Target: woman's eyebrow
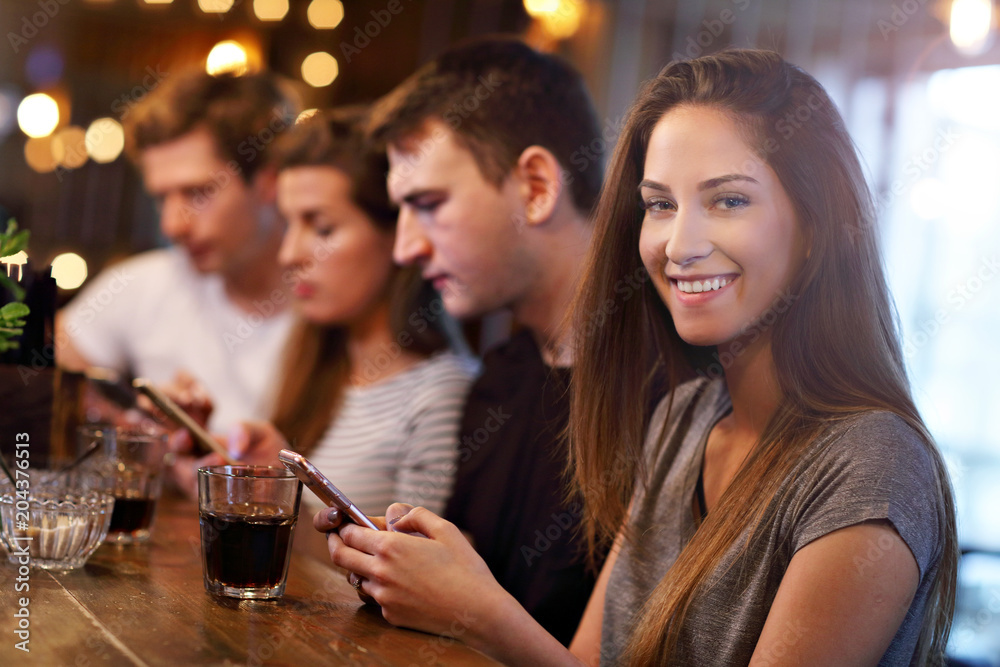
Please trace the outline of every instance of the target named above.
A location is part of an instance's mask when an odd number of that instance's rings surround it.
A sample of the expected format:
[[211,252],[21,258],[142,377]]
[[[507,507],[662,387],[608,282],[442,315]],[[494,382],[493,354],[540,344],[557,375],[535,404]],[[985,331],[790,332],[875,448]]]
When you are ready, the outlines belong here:
[[722,176],[706,180],[698,185],[698,190],[701,191],[709,190],[729,182],[742,180],[756,184],[760,184],[757,180],[747,175],[739,174],[728,174]]
[[669,187],[651,180],[643,180],[638,186],[637,190],[641,190],[644,188],[654,189],[668,193],[672,192]]
[[[727,174],[719,177],[712,178],[702,182],[698,186],[698,190],[703,191],[712,189],[733,181],[744,181],[756,184],[760,183],[750,176],[742,174]],[[643,180],[638,187],[640,191],[644,188],[657,190],[667,193],[671,192],[670,187],[651,180]]]

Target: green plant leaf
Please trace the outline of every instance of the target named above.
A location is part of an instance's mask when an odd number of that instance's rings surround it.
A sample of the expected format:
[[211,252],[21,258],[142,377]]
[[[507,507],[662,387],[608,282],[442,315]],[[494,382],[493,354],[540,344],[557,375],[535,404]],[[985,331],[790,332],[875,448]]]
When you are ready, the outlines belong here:
[[7,277],[3,270],[0,270],[0,287],[5,288],[10,291],[15,301],[21,301],[24,299],[25,293],[23,288],[13,280]]
[[30,230],[24,230],[14,233],[16,229],[16,224],[9,224],[7,233],[0,236],[0,257],[6,257],[17,253],[26,249],[30,238]]
[[27,316],[30,312],[29,307],[22,303],[17,302],[13,302],[0,307],[0,315],[9,320],[16,319],[21,319]]
[[[13,339],[20,336],[26,323],[24,319],[30,312],[29,308],[22,303],[25,293],[23,288],[7,276],[5,272],[0,271],[0,288],[4,288],[12,294],[14,301],[0,307],[0,353],[19,348],[19,343]],[[0,257],[7,257],[26,249],[29,238],[29,230],[17,231],[17,223],[11,218],[7,223],[6,231],[0,234]]]
[[27,248],[30,236],[30,230],[24,230],[19,232],[5,242],[3,250],[0,256],[6,257],[7,256],[13,255]]

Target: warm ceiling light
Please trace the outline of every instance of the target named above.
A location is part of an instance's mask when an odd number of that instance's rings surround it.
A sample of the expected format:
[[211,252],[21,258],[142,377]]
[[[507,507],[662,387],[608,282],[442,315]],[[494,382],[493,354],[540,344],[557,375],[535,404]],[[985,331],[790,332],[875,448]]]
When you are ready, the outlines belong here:
[[246,49],[237,41],[227,40],[218,43],[211,49],[206,62],[206,71],[213,76],[229,73],[239,76],[245,74],[248,69],[248,57]]
[[53,156],[58,165],[70,169],[79,168],[85,164],[88,158],[85,141],[85,131],[82,127],[74,126],[69,126],[54,134],[51,148]]
[[94,161],[100,163],[108,163],[114,161],[122,152],[125,140],[123,128],[117,120],[109,117],[104,117],[93,121],[86,131],[85,142],[87,152]]
[[60,289],[73,290],[81,286],[88,276],[88,269],[86,261],[76,253],[62,253],[54,258],[51,264],[51,275]]
[[559,40],[570,38],[578,29],[581,23],[585,6],[584,0],[524,0],[525,10],[532,16],[539,21],[544,32],[554,39]]
[[254,0],[253,7],[256,17],[262,21],[281,21],[289,11],[289,4],[288,0]]
[[18,106],[17,115],[18,123],[22,131],[31,138],[38,138],[50,135],[59,124],[59,110],[58,105],[52,97],[42,92],[26,96]]
[[301,68],[303,80],[310,85],[314,87],[323,87],[332,83],[336,78],[339,73],[339,67],[335,58],[327,52],[315,52],[306,57],[303,62]]
[[24,154],[26,162],[30,168],[39,173],[45,173],[53,171],[57,165],[52,149],[53,137],[51,135],[43,137],[37,137],[29,138],[26,143],[24,149]]
[[206,13],[226,13],[234,6],[234,0],[198,0],[199,8]]
[[344,17],[344,8],[341,0],[312,0],[307,10],[307,17],[311,26],[317,29],[331,29],[340,24]]
[[953,0],[950,16],[950,37],[957,50],[968,57],[983,54],[991,43],[992,11],[992,0]]
[[524,0],[523,2],[526,12],[533,17],[538,17],[556,12],[559,8],[560,4],[560,0]]

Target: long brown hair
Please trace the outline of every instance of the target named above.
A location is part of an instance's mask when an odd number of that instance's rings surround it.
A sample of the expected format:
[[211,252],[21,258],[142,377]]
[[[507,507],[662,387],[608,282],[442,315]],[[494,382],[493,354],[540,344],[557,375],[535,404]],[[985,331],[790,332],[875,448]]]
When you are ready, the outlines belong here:
[[[942,661],[954,606],[957,553],[953,499],[946,468],[910,396],[896,321],[878,247],[874,207],[854,146],[832,101],[814,78],[768,51],[730,50],[691,61],[671,63],[643,88],[627,117],[595,215],[595,235],[585,278],[575,306],[577,359],[571,397],[571,467],[585,500],[584,529],[591,551],[609,543],[626,518],[628,503],[646,473],[643,445],[649,421],[652,378],[663,373],[671,390],[691,371],[690,361],[699,352],[679,338],[669,313],[649,280],[640,285],[638,298],[623,299],[617,288],[623,278],[642,270],[638,241],[643,216],[636,197],[651,131],[665,113],[680,104],[714,107],[731,115],[745,140],[775,172],[791,200],[810,255],[791,285],[792,303],[771,326],[772,354],[783,401],[766,425],[755,448],[718,503],[654,591],[632,633],[627,653],[630,664],[665,663],[672,654],[691,601],[727,552],[745,534],[773,518],[767,513],[784,479],[816,436],[830,423],[864,411],[887,410],[899,416],[922,437],[936,465],[943,545],[939,574],[930,591],[917,650],[920,664]],[[598,327],[586,326],[587,314],[598,312],[609,302],[619,304],[618,314]]]
[[[347,355],[347,332],[343,327],[322,325],[299,319],[286,346],[282,377],[272,422],[298,452],[307,452],[319,442],[340,405],[344,388],[349,382],[349,361]],[[389,232],[395,231],[397,213],[388,198],[385,181],[388,166],[387,157],[365,135],[366,111],[359,106],[322,112],[295,126],[279,139],[274,164],[278,170],[302,166],[331,166],[345,173],[352,182],[352,200],[378,230]],[[428,356],[461,340],[456,324],[449,318],[432,287],[422,279],[418,267],[395,268],[385,294],[389,308],[389,324],[394,341],[408,352]]]

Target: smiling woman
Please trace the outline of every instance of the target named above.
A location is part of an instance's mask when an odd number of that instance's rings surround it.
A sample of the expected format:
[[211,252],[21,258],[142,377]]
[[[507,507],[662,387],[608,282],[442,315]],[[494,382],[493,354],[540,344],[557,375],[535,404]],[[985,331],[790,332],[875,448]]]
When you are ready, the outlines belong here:
[[[639,189],[644,215],[639,242],[640,254],[657,290],[670,312],[680,337],[695,345],[718,345],[736,338],[785,291],[805,258],[800,228],[790,201],[776,175],[742,139],[733,118],[716,108],[703,106],[680,106],[666,114],[653,129],[644,166],[644,177]],[[754,175],[730,172],[735,168],[748,168]]]
[[[578,308],[584,314],[608,298],[615,278],[643,264],[651,276],[643,298],[625,303],[620,317],[590,337],[582,338],[571,425],[576,478],[586,497],[587,536],[596,544],[617,539],[618,548],[598,585],[616,593],[587,614],[579,636],[602,629],[601,664],[782,664],[792,656],[806,664],[933,664],[942,661],[954,600],[956,546],[953,503],[947,473],[911,398],[876,242],[871,202],[854,149],[834,105],[813,78],[768,51],[730,51],[669,66],[645,87],[630,114],[610,170],[618,188],[606,191],[596,215],[594,251]],[[643,411],[651,370],[668,375],[671,393],[653,414]],[[798,109],[809,109],[800,131],[783,133],[783,122]],[[608,486],[595,484],[616,461],[622,473]],[[699,364],[706,351],[715,359]]]

